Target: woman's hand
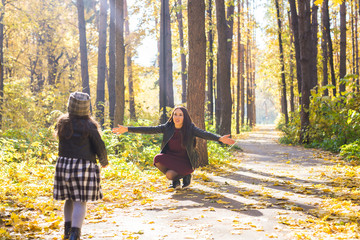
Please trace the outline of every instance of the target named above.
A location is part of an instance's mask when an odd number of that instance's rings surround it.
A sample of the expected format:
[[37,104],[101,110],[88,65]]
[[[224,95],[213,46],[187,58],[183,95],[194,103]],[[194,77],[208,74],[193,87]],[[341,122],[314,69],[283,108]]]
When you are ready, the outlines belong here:
[[122,126],[123,125],[118,125],[118,126],[117,128],[113,128],[112,131],[114,133],[118,134],[122,134],[128,131],[128,127]]
[[232,145],[235,143],[235,140],[234,140],[230,138],[230,133],[229,135],[225,135],[219,138],[219,141],[225,144]]

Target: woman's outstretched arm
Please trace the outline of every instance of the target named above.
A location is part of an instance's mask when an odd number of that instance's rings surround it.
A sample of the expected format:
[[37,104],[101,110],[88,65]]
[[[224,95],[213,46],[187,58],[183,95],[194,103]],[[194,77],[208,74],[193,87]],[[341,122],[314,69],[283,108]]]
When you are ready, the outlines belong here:
[[114,133],[118,134],[122,134],[128,131],[128,127],[120,125],[119,124],[117,128],[113,128],[112,131]]
[[235,142],[236,141],[230,138],[230,133],[229,135],[225,135],[219,138],[219,141],[225,144],[229,145],[233,145]]

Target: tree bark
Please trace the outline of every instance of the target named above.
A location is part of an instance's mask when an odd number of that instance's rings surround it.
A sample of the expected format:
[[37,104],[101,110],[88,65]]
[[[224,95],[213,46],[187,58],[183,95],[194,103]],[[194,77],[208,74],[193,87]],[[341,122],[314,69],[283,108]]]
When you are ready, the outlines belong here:
[[181,64],[181,69],[182,89],[182,103],[184,103],[186,102],[187,82],[187,76],[186,67],[187,69],[186,62],[186,57],[184,45],[183,23],[183,19],[182,8],[183,8],[182,4],[182,0],[176,0],[178,1],[177,3],[179,8],[177,12],[176,13],[178,24],[179,34],[180,44]]
[[115,50],[115,17],[115,0],[109,0],[110,6],[110,12],[109,33],[109,75],[107,84],[108,88],[109,102],[109,115],[110,123],[111,127],[114,127],[115,105],[116,98],[115,89],[115,84],[116,72],[115,65],[116,67]]
[[342,81],[346,74],[346,2],[344,1],[340,6],[340,67],[339,71],[340,77],[339,91],[340,95],[344,95],[346,90],[345,82]]
[[[189,56],[188,79],[188,90],[187,97],[188,109],[194,123],[200,128],[205,129],[204,115],[205,109],[205,92],[206,70],[206,48],[205,25],[205,5],[204,0],[188,0],[188,19],[189,23],[188,26]],[[206,141],[202,139],[197,139],[197,147],[199,151],[201,165],[208,164],[207,145]]]
[[79,37],[80,47],[81,68],[82,86],[82,91],[89,94],[90,95],[89,77],[88,68],[87,46],[86,33],[86,26],[84,12],[84,4],[83,0],[77,0],[78,18]]
[[237,4],[238,9],[237,18],[237,23],[238,21],[237,28],[237,79],[236,98],[236,103],[237,101],[236,110],[236,135],[240,133],[241,124],[240,126],[241,121],[240,117],[241,105],[241,78],[242,74],[241,69],[241,30],[240,26],[241,22],[240,18],[241,10],[241,1],[239,0]]
[[313,56],[311,52],[312,50],[312,46],[311,39],[312,41],[311,23],[311,19],[310,0],[299,1],[299,26],[300,46],[302,77],[302,88],[301,95],[302,93],[301,104],[301,112],[300,114],[301,122],[300,143],[307,143],[310,141],[308,132],[310,125],[310,121],[309,117],[310,113],[310,98],[311,76],[311,72],[312,68],[311,65],[312,61],[311,57]]
[[310,88],[312,89],[316,87],[318,84],[318,77],[317,72],[318,72],[317,68],[318,52],[318,19],[317,21],[318,15],[318,6],[314,3],[313,2],[312,11],[312,17],[311,21],[312,27],[312,53],[313,55],[311,59],[312,59],[312,65],[311,63],[312,68],[312,72],[311,70],[312,75],[311,79],[312,79]]
[[99,32],[98,53],[98,72],[97,83],[96,106],[96,117],[102,127],[104,123],[104,116],[105,94],[105,87],[106,65],[106,57],[107,25],[107,11],[108,7],[107,0],[101,0],[100,3]]
[[282,25],[280,13],[279,1],[275,0],[275,4],[277,13],[278,35],[280,57],[281,71],[281,93],[282,91],[281,98],[281,107],[282,113],[284,116],[286,126],[287,125],[289,121],[288,117],[287,100],[286,80],[285,77],[285,67],[283,50],[282,35]]
[[328,54],[330,67],[331,75],[331,80],[333,87],[334,85],[333,92],[333,96],[336,96],[336,82],[334,65],[333,54],[333,49],[331,35],[329,12],[328,0],[323,0],[325,5],[323,8],[325,16],[324,15],[325,21],[325,28],[327,33],[326,33],[328,48]]
[[213,97],[214,99],[213,92],[214,92],[213,85],[214,66],[214,62],[213,60],[214,56],[213,49],[213,22],[212,11],[213,7],[212,6],[212,1],[214,0],[208,0],[208,7],[207,12],[209,21],[208,42],[208,48],[209,46],[208,54],[209,64],[208,62],[207,77],[207,88],[208,86],[207,93],[207,99],[208,103],[207,108],[209,119],[210,124],[213,124],[214,111],[214,104]]
[[116,0],[115,5],[116,13],[115,22],[115,26],[116,56],[116,66],[115,87],[116,99],[115,110],[114,123],[116,127],[118,124],[122,125],[124,121],[125,94],[124,77],[124,61],[125,57],[124,36],[124,4],[123,0]]
[[128,15],[127,0],[124,0],[125,20],[125,26],[126,46],[126,56],[127,60],[126,62],[127,66],[128,80],[128,85],[129,103],[129,107],[130,119],[132,120],[136,120],[135,100],[135,96],[133,83],[133,79],[132,58],[132,44],[130,38],[129,15],[128,17]]
[[174,107],[173,87],[172,66],[172,60],[171,37],[170,19],[169,6],[169,0],[162,0],[161,5],[161,14],[160,25],[161,23],[160,32],[160,78],[159,82],[160,88],[160,109],[162,109],[161,123],[165,123],[167,120],[166,107]]
[[[290,60],[289,68],[290,80],[290,112],[294,112],[295,110],[295,106],[294,81],[294,63],[293,65],[294,59],[293,49],[294,43],[294,37],[292,32],[290,29],[289,33],[290,37],[290,52],[289,56]],[[290,27],[291,21],[291,16],[289,11],[288,13],[289,25]]]
[[296,1],[294,0],[289,0],[291,15],[291,21],[292,29],[294,37],[295,51],[296,66],[297,72],[297,83],[299,95],[301,93],[302,85],[302,72],[300,59],[300,55],[299,28],[299,23],[297,10],[296,5]]
[[[326,0],[324,0],[322,4],[322,11],[321,9],[322,17],[321,15],[322,35],[321,45],[322,51],[322,64],[323,68],[322,75],[322,86],[324,87],[328,85],[328,47],[327,40],[328,40],[326,28],[326,9],[327,5],[326,4]],[[328,96],[329,94],[328,89],[325,89],[323,95],[324,96]]]
[[3,113],[4,93],[4,58],[3,54],[4,44],[4,22],[3,22],[5,11],[5,0],[2,0],[2,5],[0,9],[1,10],[0,17],[0,129],[4,128],[3,127],[2,123]]
[[[232,26],[228,27],[231,21],[227,22],[225,16],[225,7],[224,0],[216,0],[216,14],[217,20],[218,42],[218,67],[217,72],[218,80],[217,84],[219,85],[220,89],[220,94],[216,97],[220,98],[219,104],[216,108],[220,109],[220,118],[219,131],[220,135],[229,134],[231,133],[231,110],[232,102],[231,98],[230,77],[231,51],[229,52],[230,45],[228,44],[232,42]],[[231,11],[227,14],[230,16],[232,15]]]

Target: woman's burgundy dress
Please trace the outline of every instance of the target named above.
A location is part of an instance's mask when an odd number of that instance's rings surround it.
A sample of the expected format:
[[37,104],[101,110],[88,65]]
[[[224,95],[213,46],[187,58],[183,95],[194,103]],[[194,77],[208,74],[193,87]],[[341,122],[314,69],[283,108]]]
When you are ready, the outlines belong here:
[[154,164],[156,163],[160,163],[170,170],[173,170],[179,174],[184,176],[192,173],[193,171],[188,155],[186,150],[183,146],[182,148],[181,139],[181,134],[180,130],[176,129],[173,136],[169,141],[167,144],[166,149],[166,153],[161,153],[155,156],[154,159]]

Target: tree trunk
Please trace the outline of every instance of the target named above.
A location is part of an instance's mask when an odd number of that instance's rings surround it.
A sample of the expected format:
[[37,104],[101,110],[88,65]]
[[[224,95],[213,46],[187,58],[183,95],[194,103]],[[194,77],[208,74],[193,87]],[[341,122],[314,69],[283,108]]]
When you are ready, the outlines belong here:
[[346,74],[346,2],[344,1],[340,6],[340,32],[341,30],[340,37],[340,67],[339,71],[340,77],[339,91],[340,95],[344,95],[346,90],[345,82],[342,81]]
[[287,99],[286,81],[285,76],[285,67],[283,50],[282,35],[282,25],[280,13],[279,1],[275,0],[275,4],[277,13],[278,35],[279,47],[280,56],[281,72],[281,93],[282,91],[281,98],[281,106],[282,114],[284,115],[285,123],[287,126],[289,120],[288,118]]
[[237,18],[237,51],[238,49],[237,56],[237,79],[236,98],[236,103],[237,101],[236,110],[236,134],[240,134],[240,123],[241,121],[240,116],[241,104],[240,99],[241,101],[241,74],[242,76],[241,68],[241,31],[240,26],[241,20],[240,22],[241,6],[241,1],[239,0],[237,5],[238,9]]
[[[295,111],[295,106],[294,81],[294,63],[293,65],[294,58],[293,51],[294,41],[294,37],[292,32],[290,29],[289,33],[290,37],[290,52],[289,56],[290,60],[289,68],[290,80],[290,111],[293,112]],[[291,16],[289,11],[288,13],[289,25],[290,27],[291,21]]]
[[[204,115],[205,109],[205,92],[206,70],[206,48],[205,25],[205,5],[204,0],[188,0],[188,22],[189,20],[188,28],[189,56],[188,79],[188,92],[187,97],[188,109],[194,123],[200,128],[205,129]],[[204,165],[208,163],[207,147],[206,141],[202,139],[197,139],[197,147],[199,151],[201,165]]]
[[[357,92],[359,92],[359,78],[360,80],[359,73],[359,55],[358,38],[358,22],[359,17],[357,11],[356,13],[357,8],[359,8],[360,10],[360,3],[359,1],[359,5],[355,4],[355,12],[356,12],[355,16],[355,60],[356,58],[355,64],[356,68],[355,73],[358,77],[357,78],[356,85],[357,83]],[[359,14],[360,16],[360,11]]]
[[183,8],[182,4],[182,0],[176,0],[178,1],[177,3],[179,8],[176,14],[178,22],[179,33],[180,43],[181,64],[181,69],[182,89],[182,103],[184,103],[186,102],[187,82],[187,78],[186,67],[187,69],[186,62],[186,57],[184,45],[183,26],[183,19],[182,8]]
[[115,30],[115,13],[116,15],[115,8],[115,0],[109,0],[110,6],[110,13],[109,34],[109,75],[107,84],[108,88],[109,102],[109,111],[110,127],[114,127],[115,105],[116,98],[115,89],[115,85],[116,71],[115,67],[116,63],[115,56]]
[[105,86],[106,64],[106,57],[107,25],[107,11],[108,7],[107,0],[100,0],[100,7],[99,28],[99,32],[98,55],[98,74],[97,83],[96,106],[96,117],[102,127],[104,123],[104,116],[105,94]]
[[294,37],[295,51],[295,56],[296,62],[298,90],[299,94],[301,93],[302,85],[302,72],[300,58],[300,54],[299,29],[298,12],[297,14],[296,1],[294,0],[289,0],[291,15],[291,21],[292,29]]
[[[220,98],[219,104],[221,105],[216,108],[220,108],[220,118],[219,131],[220,135],[229,134],[231,133],[231,110],[232,102],[231,98],[230,77],[231,51],[229,52],[231,49],[230,45],[232,42],[232,20],[226,21],[225,8],[224,0],[216,0],[216,14],[217,20],[218,42],[218,67],[217,72],[218,80],[217,84],[219,85],[220,89],[220,94],[216,97]],[[232,16],[234,5],[228,12],[228,16]]]
[[[245,120],[245,48],[244,44],[241,44],[241,51],[240,56],[241,54],[240,67],[241,76],[240,83],[240,88],[241,94],[240,98],[241,106],[241,125],[244,126]],[[245,25],[244,20],[241,25],[242,29],[246,28],[245,27]],[[244,0],[243,0],[241,4],[241,8],[244,9]]]
[[80,47],[81,68],[82,86],[82,91],[89,94],[90,95],[89,77],[88,68],[87,46],[86,33],[86,26],[84,12],[84,4],[83,0],[77,0],[78,18],[79,37]]
[[169,6],[169,0],[162,0],[161,5],[161,14],[160,25],[161,23],[160,32],[160,79],[159,83],[160,87],[160,107],[163,111],[161,118],[161,122],[164,123],[166,122],[168,118],[166,112],[166,107],[174,107],[173,87],[172,68],[172,60],[171,37],[170,19]]
[[208,54],[209,64],[208,62],[207,77],[207,88],[208,86],[207,95],[207,99],[208,103],[207,108],[209,119],[210,124],[213,124],[213,120],[214,112],[213,113],[214,108],[214,104],[213,97],[214,99],[213,92],[214,92],[213,85],[214,65],[213,60],[214,56],[213,55],[213,28],[212,7],[212,1],[214,0],[208,0],[208,7],[207,12],[209,21],[208,42],[209,47]]
[[129,103],[129,107],[130,119],[132,120],[136,120],[135,102],[135,98],[133,82],[132,58],[132,44],[130,38],[130,32],[129,23],[128,18],[129,20],[128,13],[127,4],[127,0],[124,0],[124,4],[125,4],[124,8],[125,12],[125,35],[127,40],[126,43],[126,49],[127,63],[128,83]]
[[328,48],[328,54],[329,58],[331,75],[332,85],[334,86],[333,91],[333,96],[336,96],[336,82],[334,65],[333,54],[333,49],[331,36],[330,27],[329,8],[328,4],[328,0],[323,0],[324,2],[322,3],[326,6],[323,6],[323,8],[325,16],[324,15],[325,21],[325,28],[327,33],[326,33]]
[[311,21],[312,27],[312,53],[313,55],[311,59],[313,61],[311,65],[312,67],[312,72],[311,70],[312,75],[311,79],[312,79],[310,88],[312,89],[316,87],[318,84],[318,74],[317,76],[318,69],[317,71],[318,50],[317,45],[318,47],[318,19],[317,21],[318,15],[318,6],[314,3],[312,7],[312,23]]
[[124,37],[124,4],[123,0],[116,0],[115,5],[115,9],[116,13],[115,18],[116,19],[115,24],[116,58],[115,62],[116,62],[115,90],[116,96],[114,124],[116,127],[118,124],[122,125],[124,121],[125,96],[124,75],[124,60],[125,56]]
[[[328,85],[328,47],[327,40],[328,40],[326,28],[326,9],[327,5],[326,4],[326,0],[324,0],[322,4],[322,11],[321,9],[322,14],[321,18],[322,26],[322,39],[321,43],[322,51],[322,59],[323,73],[322,86],[324,87]],[[325,89],[323,95],[324,96],[328,96],[329,94],[328,89]]]
[[300,143],[309,143],[309,136],[308,132],[310,125],[309,114],[310,116],[310,96],[311,78],[311,74],[312,66],[311,68],[312,60],[312,42],[311,21],[310,0],[299,1],[299,28],[300,46],[302,77],[302,88],[301,95],[302,93],[301,104],[301,112],[300,114],[301,122]]
[[3,127],[2,122],[3,115],[3,111],[4,95],[4,59],[3,55],[4,43],[4,26],[3,22],[5,11],[5,0],[2,0],[2,5],[0,9],[1,9],[0,18],[0,129],[4,128]]

